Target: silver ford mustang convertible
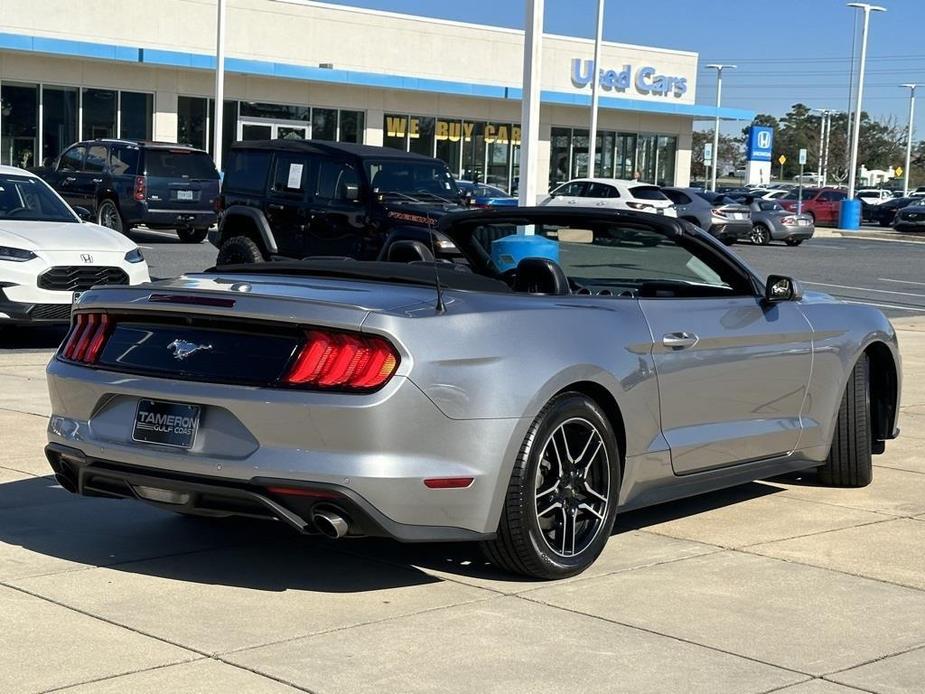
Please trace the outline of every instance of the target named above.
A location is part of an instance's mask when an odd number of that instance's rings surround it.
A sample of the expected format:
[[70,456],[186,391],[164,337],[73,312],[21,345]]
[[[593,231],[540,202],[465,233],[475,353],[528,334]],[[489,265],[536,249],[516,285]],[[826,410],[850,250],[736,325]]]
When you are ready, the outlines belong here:
[[894,330],[880,310],[805,292],[791,277],[771,276],[763,283],[737,256],[687,222],[644,213],[540,208],[503,208],[456,213],[441,219],[439,229],[455,246],[405,238],[397,230],[377,261],[328,258],[223,267],[137,287],[107,286],[85,292],[75,307],[71,330],[47,370],[52,406],[47,455],[61,485],[74,493],[141,500],[179,513],[215,516],[240,515],[278,520],[306,534],[389,537],[402,541],[479,541],[490,561],[507,570],[544,578],[572,576],[592,564],[608,540],[617,513],[792,471],[814,469],[823,484],[857,488],[871,482],[871,458],[896,436],[901,367]]

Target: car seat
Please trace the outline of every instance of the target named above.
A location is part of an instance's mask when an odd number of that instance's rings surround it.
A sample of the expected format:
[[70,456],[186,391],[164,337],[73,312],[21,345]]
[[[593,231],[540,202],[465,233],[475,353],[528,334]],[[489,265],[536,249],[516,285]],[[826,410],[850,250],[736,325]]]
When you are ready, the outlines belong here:
[[528,257],[522,259],[517,265],[514,283],[514,292],[549,295],[570,295],[570,290],[568,278],[559,264],[547,258]]

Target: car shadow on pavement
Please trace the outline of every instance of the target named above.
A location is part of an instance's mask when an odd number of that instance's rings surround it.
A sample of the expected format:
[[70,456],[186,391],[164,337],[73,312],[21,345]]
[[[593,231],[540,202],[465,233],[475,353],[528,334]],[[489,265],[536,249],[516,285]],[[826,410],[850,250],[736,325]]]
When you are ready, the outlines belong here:
[[[335,542],[314,536],[300,536],[281,524],[245,519],[211,519],[180,516],[133,501],[77,497],[61,489],[51,476],[0,483],[0,542],[41,556],[21,560],[27,566],[33,562],[42,566],[41,574],[74,568],[74,564],[193,583],[230,586],[273,592],[292,590],[328,593],[349,593],[437,583],[443,579],[428,572],[438,572],[462,578],[506,582],[525,582],[525,577],[504,572],[487,562],[476,543],[404,544],[385,539],[361,538]],[[774,486],[752,483],[619,516],[614,535],[697,514],[782,491]],[[0,570],[4,554],[10,549],[0,549]]]
[[134,242],[139,245],[178,245],[182,243],[175,232],[171,231],[152,230],[144,228],[134,228],[126,234]]
[[105,567],[117,571],[198,584],[231,586],[267,592],[300,591],[327,593],[353,593],[438,583],[442,580],[411,566],[396,565],[337,550],[337,545],[322,538],[299,535],[280,524],[257,520],[184,517],[134,501],[77,497],[63,490],[51,476],[17,480],[0,484],[0,545],[0,579],[19,578],[81,568]]

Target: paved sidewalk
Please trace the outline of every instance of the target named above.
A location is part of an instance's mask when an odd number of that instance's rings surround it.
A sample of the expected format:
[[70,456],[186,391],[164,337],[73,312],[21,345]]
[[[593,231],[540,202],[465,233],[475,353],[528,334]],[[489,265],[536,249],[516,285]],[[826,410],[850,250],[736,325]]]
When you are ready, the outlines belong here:
[[496,572],[466,545],[412,546],[380,541],[330,543],[302,538],[269,524],[185,519],[130,502],[75,498],[54,485],[41,452],[48,406],[42,369],[51,351],[0,354],[0,692],[37,692],[63,688],[67,692],[419,692],[786,692],[796,694],[925,692],[925,318],[899,321],[905,372],[901,438],[876,459],[875,483],[864,490],[830,490],[797,481],[759,483],[620,517],[619,530],[596,565],[583,576],[556,583],[522,581]]

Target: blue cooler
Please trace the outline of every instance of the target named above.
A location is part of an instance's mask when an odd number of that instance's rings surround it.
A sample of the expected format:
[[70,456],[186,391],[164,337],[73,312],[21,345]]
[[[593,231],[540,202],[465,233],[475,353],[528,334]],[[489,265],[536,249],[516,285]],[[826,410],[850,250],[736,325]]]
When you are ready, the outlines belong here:
[[497,239],[491,243],[491,259],[501,272],[506,272],[515,268],[522,259],[529,257],[540,257],[559,262],[559,244],[555,241],[540,236],[515,234]]

